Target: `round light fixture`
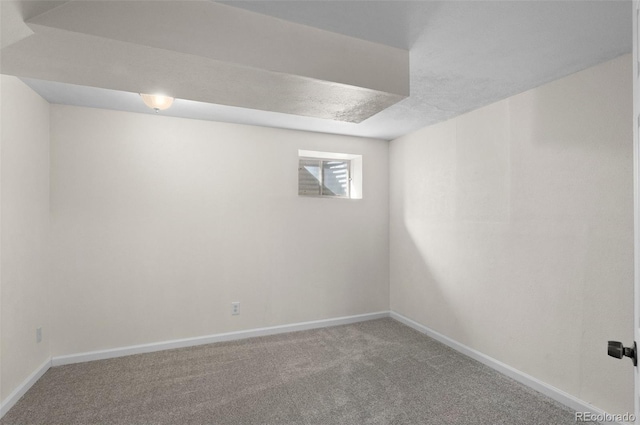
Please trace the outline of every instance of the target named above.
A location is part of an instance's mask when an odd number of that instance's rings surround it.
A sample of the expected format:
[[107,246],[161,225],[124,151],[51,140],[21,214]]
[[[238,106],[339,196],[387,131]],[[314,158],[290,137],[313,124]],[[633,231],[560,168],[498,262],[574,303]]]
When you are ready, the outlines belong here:
[[168,109],[172,104],[175,98],[167,96],[154,94],[145,94],[139,93],[143,101],[149,108],[153,109],[157,112]]

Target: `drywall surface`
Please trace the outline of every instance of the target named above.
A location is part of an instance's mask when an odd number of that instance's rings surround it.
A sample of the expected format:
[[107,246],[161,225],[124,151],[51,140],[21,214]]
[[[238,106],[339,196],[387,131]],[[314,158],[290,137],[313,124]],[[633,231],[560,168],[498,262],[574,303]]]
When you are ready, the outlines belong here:
[[[1,306],[0,374],[1,380],[0,399],[4,400],[35,370],[49,358],[50,322],[50,284],[48,272],[49,216],[49,104],[17,78],[2,75],[0,80],[2,125],[1,134],[1,227],[0,248],[2,253],[1,262]],[[36,330],[42,326],[42,342],[36,343]]]
[[609,412],[614,413],[634,412],[632,363],[607,357],[606,340],[633,341],[633,236],[632,71],[630,54],[392,141],[390,148],[390,303],[392,310]]
[[[388,310],[388,143],[378,140],[300,132],[58,105],[51,105],[52,182],[51,207],[53,240],[52,269],[56,290],[53,301],[56,310],[54,356],[233,331]],[[298,149],[363,155],[364,189],[362,200],[328,199],[298,197]],[[240,315],[231,315],[231,302],[240,302]]]

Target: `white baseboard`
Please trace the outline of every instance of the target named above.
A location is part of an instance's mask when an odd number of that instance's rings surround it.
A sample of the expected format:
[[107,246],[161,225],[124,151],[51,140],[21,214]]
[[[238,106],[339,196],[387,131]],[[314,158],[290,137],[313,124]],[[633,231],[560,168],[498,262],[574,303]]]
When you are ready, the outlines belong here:
[[[537,391],[578,412],[589,412],[596,415],[608,415],[604,411],[572,395],[550,385],[480,352],[458,342],[425,326],[395,312],[391,311],[390,317],[422,333],[487,366]],[[622,423],[614,422],[608,422],[610,423],[622,425]]]
[[38,381],[51,366],[51,359],[48,359],[41,365],[16,388],[0,405],[0,419],[8,412],[29,389]]
[[129,355],[153,352],[170,349],[194,346],[225,341],[238,340],[247,338],[335,326],[389,317],[389,311],[380,312],[298,323],[269,327],[190,338],[147,344],[61,356],[50,358],[38,368],[5,399],[0,404],[0,420],[50,367],[125,356]]
[[52,357],[51,362],[52,366],[58,366],[76,363],[113,358],[137,354],[153,352],[170,349],[181,348],[220,342],[299,331],[347,324],[389,317],[389,311],[380,312],[298,323],[239,331],[189,338],[139,345],[68,355]]
[[278,334],[354,323],[388,317],[392,318],[438,341],[547,396],[572,409],[581,412],[590,412],[597,415],[607,415],[604,411],[580,399],[467,346],[395,312],[385,311],[330,319],[305,322],[233,332],[147,344],[54,357],[44,363],[38,368],[0,404],[0,419],[50,367],[125,356],[178,348]]

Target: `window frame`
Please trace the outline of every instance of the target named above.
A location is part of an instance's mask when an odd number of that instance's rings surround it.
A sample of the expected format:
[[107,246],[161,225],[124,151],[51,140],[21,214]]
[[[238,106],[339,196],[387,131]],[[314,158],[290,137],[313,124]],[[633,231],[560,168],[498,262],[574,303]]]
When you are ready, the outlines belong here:
[[[318,161],[320,172],[320,178],[319,182],[320,192],[319,194],[301,194],[298,187],[298,196],[322,198],[351,199],[352,171],[352,159],[342,159],[321,157],[303,156],[298,156],[298,173],[300,172],[301,164],[300,166],[301,161]],[[346,195],[328,195],[323,193],[325,176],[324,164],[328,162],[342,162],[347,164],[347,176]],[[298,186],[300,180],[298,176]]]

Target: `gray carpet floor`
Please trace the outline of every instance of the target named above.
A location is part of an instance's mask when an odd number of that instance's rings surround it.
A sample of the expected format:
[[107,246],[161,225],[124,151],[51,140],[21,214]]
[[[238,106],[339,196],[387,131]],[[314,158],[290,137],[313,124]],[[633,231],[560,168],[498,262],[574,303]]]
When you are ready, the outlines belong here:
[[530,389],[392,319],[381,319],[356,324],[185,348],[51,368],[0,421],[1,425],[52,424],[313,424],[323,425],[338,424],[464,424],[575,425],[574,412]]

